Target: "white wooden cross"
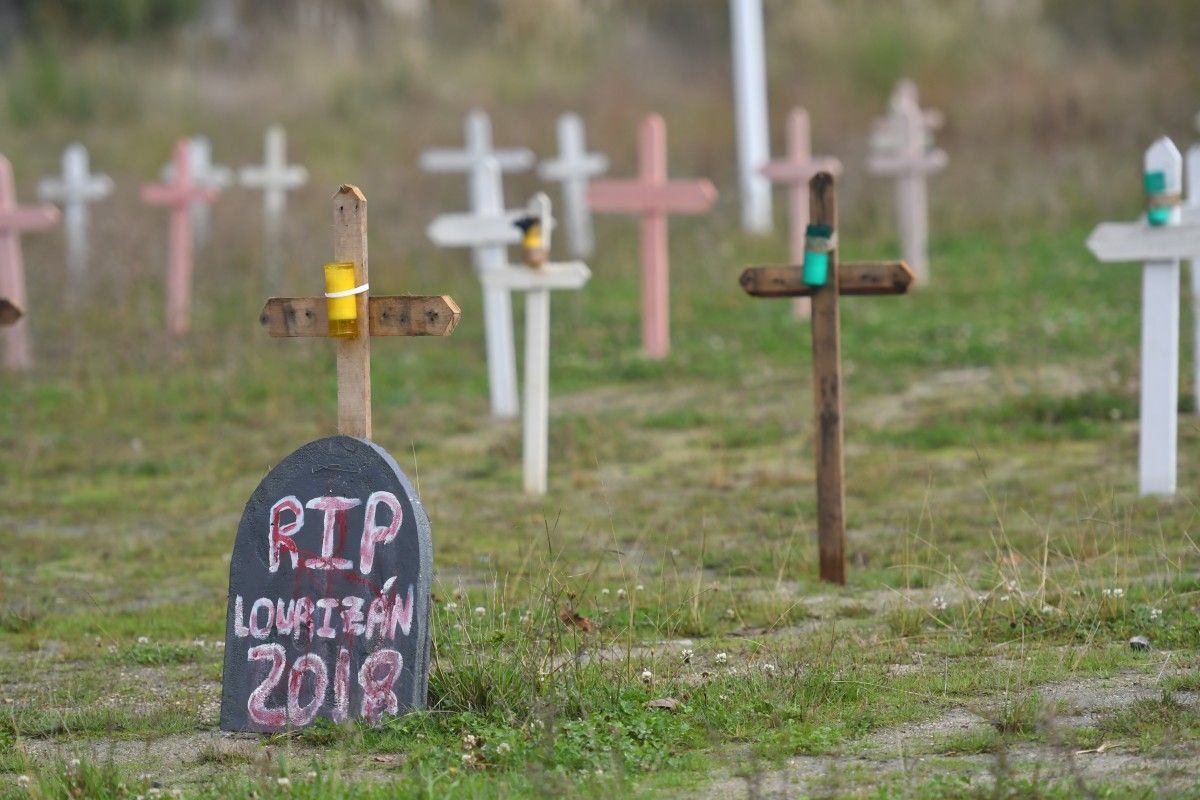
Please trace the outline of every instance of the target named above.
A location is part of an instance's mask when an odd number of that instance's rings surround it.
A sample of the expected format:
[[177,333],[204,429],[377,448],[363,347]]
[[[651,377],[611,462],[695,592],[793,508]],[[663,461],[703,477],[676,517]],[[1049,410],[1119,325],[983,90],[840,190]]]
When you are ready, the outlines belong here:
[[239,181],[243,187],[263,190],[264,252],[268,277],[271,281],[277,276],[282,260],[284,223],[287,203],[287,192],[307,184],[308,173],[304,166],[287,164],[287,143],[286,132],[282,125],[273,125],[266,130],[264,141],[264,162],[260,165],[248,165],[239,169]]
[[765,234],[772,230],[772,204],[770,183],[759,171],[770,157],[767,91],[762,0],[730,0],[731,46],[737,140],[737,154],[743,230]]
[[[197,135],[188,139],[188,154],[192,184],[198,188],[213,190],[214,196],[221,191],[232,186],[234,181],[234,173],[229,167],[212,163],[211,143],[207,137]],[[195,202],[189,208],[195,246],[201,250],[209,239],[211,225],[211,202]],[[159,173],[164,184],[174,183],[175,165],[173,161],[165,165]]]
[[[1193,359],[1194,363],[1193,374],[1194,386],[1193,390],[1194,404],[1193,412],[1200,416],[1200,254],[1190,260],[1190,277],[1193,330]],[[1193,144],[1187,151],[1185,163],[1186,181],[1186,200],[1182,211],[1184,224],[1200,224],[1200,144]]]
[[[0,156],[0,297],[4,298],[18,311],[26,307],[26,286],[20,239],[21,232],[43,230],[58,222],[59,212],[54,206],[18,206],[11,166],[6,157]],[[10,317],[9,323],[0,334],[0,341],[4,346],[4,368],[11,370],[26,370],[32,367],[33,361],[27,320],[19,315]]]
[[[842,165],[838,158],[826,156],[813,156],[811,149],[811,132],[808,112],[799,106],[789,112],[786,131],[786,153],[783,158],[769,162],[761,168],[762,174],[771,181],[787,185],[789,202],[789,252],[791,263],[796,264],[803,263],[806,237],[805,232],[810,219],[809,204],[809,180],[819,172],[828,172],[836,178],[841,175]],[[811,301],[809,297],[793,297],[793,311],[796,318],[803,319],[810,315]]]
[[[485,112],[474,110],[468,114],[464,127],[466,146],[460,150],[438,148],[422,151],[418,165],[425,171],[437,173],[467,173],[469,183],[470,211],[474,216],[495,217],[504,213],[501,173],[529,170],[535,162],[534,154],[526,148],[495,150],[492,145],[491,121]],[[499,418],[516,418],[519,408],[517,393],[511,300],[511,293],[500,288],[484,286],[483,292],[490,402],[493,415]],[[473,262],[478,274],[507,266],[507,258],[503,243],[485,241],[471,246]],[[487,165],[495,163],[494,170]]]
[[542,161],[538,166],[538,174],[543,180],[560,182],[562,186],[562,213],[569,253],[576,259],[589,257],[594,252],[594,237],[591,211],[586,197],[590,178],[606,173],[609,166],[608,158],[604,154],[587,152],[584,125],[577,114],[563,114],[557,120],[557,138],[559,153],[557,158]]
[[73,301],[78,298],[86,275],[88,255],[88,230],[89,204],[109,196],[113,189],[113,182],[109,176],[102,174],[90,174],[88,151],[81,143],[73,143],[65,149],[61,159],[62,176],[41,178],[37,188],[39,199],[62,206],[66,245],[66,260],[68,271],[68,298]]
[[926,114],[920,109],[914,85],[911,90],[897,90],[893,97],[889,116],[882,127],[888,134],[877,142],[868,160],[868,168],[871,174],[896,178],[896,212],[903,259],[913,269],[920,283],[928,282],[928,204],[926,176],[944,168],[948,160],[945,151],[930,148],[928,138],[929,124]]
[[[525,292],[526,337],[523,430],[523,480],[525,493],[536,495],[546,494],[548,479],[548,427],[550,290],[581,289],[590,278],[590,271],[582,261],[544,263],[537,267],[526,265],[507,265],[503,268],[484,272],[481,276],[485,284],[500,286],[507,290]],[[550,202],[547,195],[538,193],[530,203],[529,216],[539,220],[542,250],[549,251],[551,229]]]
[[1200,256],[1200,224],[1181,224],[1180,200],[1183,160],[1172,140],[1164,136],[1148,147],[1144,157],[1144,179],[1149,201],[1147,215],[1135,223],[1102,223],[1091,232],[1086,245],[1099,260],[1107,262],[1143,261],[1139,457],[1139,486],[1141,495],[1173,495],[1176,488],[1176,468],[1179,340],[1179,259]]

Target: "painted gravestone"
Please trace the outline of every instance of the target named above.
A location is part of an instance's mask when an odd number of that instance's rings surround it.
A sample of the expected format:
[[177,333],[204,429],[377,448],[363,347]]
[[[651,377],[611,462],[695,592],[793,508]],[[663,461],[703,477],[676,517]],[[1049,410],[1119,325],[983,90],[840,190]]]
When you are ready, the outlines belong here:
[[275,467],[255,490],[240,520],[230,570],[221,729],[232,731],[271,732],[308,725],[319,717],[341,722],[357,717],[372,722],[426,705],[430,640],[429,623],[432,557],[430,523],[413,487],[388,452],[368,441],[340,435],[308,443]]

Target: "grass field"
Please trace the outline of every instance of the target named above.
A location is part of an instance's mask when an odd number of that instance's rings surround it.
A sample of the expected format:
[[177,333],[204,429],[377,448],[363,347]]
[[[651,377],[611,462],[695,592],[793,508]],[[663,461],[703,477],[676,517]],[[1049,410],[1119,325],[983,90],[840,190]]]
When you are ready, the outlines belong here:
[[[17,777],[30,774],[48,797],[82,786],[83,796],[145,794],[145,780],[196,795],[391,796],[393,780],[414,796],[473,796],[727,791],[742,773],[838,792],[889,790],[920,796],[1075,794],[1081,782],[1102,794],[1140,796],[1138,786],[1184,788],[1197,761],[1196,594],[1194,422],[1181,421],[1181,496],[1170,502],[1135,497],[1137,269],[1096,266],[1080,245],[1086,231],[1035,231],[1018,239],[936,238],[933,285],[906,298],[847,298],[844,307],[851,584],[842,591],[815,582],[808,331],[788,318],[787,303],[749,300],[735,286],[739,264],[761,260],[763,243],[697,221],[674,226],[674,356],[656,364],[636,356],[636,272],[619,222],[600,227],[604,238],[625,242],[594,261],[594,285],[554,301],[551,495],[537,502],[519,495],[519,428],[487,419],[476,286],[459,270],[445,270],[444,285],[462,300],[465,323],[448,341],[378,342],[373,355],[378,438],[417,482],[434,525],[437,573],[431,711],[372,728],[321,726],[290,738],[229,740],[216,733],[228,552],[244,500],[272,462],[333,426],[332,356],[326,342],[271,341],[255,328],[254,297],[223,307],[229,331],[255,340],[222,358],[219,325],[203,325],[186,353],[164,356],[154,369],[42,376],[4,386],[4,607],[0,625],[5,787],[22,797]],[[850,256],[889,251],[892,243],[845,238]],[[558,621],[564,607],[596,622],[589,635]],[[1135,654],[1125,641],[1146,634],[1155,649]],[[676,711],[648,709],[648,700],[678,698]]]
[[[802,76],[788,87],[813,107],[818,141],[847,160],[840,246],[845,259],[894,257],[889,188],[861,174],[867,125],[900,68],[912,69],[946,107],[951,168],[932,184],[932,283],[905,297],[846,298],[842,307],[850,582],[844,589],[817,583],[809,329],[791,319],[788,302],[748,299],[735,280],[744,265],[782,260],[785,236],[747,237],[735,229],[727,100],[714,76],[727,66],[678,46],[659,53],[642,32],[601,32],[621,48],[582,47],[560,72],[551,53],[406,45],[355,59],[334,53],[272,66],[268,57],[188,51],[177,64],[158,52],[96,45],[61,64],[52,50],[22,49],[0,74],[0,150],[15,160],[23,199],[70,138],[83,137],[120,187],[111,206],[97,208],[94,280],[79,307],[64,307],[58,237],[25,238],[38,369],[0,382],[0,797],[916,797],[1200,797],[1200,654],[1196,426],[1190,306],[1183,311],[1179,494],[1169,501],[1136,496],[1139,269],[1095,262],[1082,245],[1092,224],[1138,213],[1137,153],[1165,126],[1179,135],[1192,111],[1173,99],[1197,87],[1184,51],[1169,49],[1132,59],[1057,49],[1028,34],[1029,54],[924,13],[893,48],[895,13],[839,50],[799,36],[793,17],[772,30],[774,82],[789,74],[788,44],[802,43]],[[264,296],[316,292],[328,250],[328,197],[342,180],[360,181],[371,203],[371,279],[375,291],[454,294],[464,321],[450,339],[373,342],[375,435],[417,485],[433,526],[436,572],[430,710],[375,727],[319,725],[288,737],[225,737],[217,731],[229,554],[243,505],[271,465],[336,425],[332,345],[325,341],[270,340],[256,322]],[[435,251],[420,233],[432,213],[462,207],[461,180],[416,174],[416,151],[450,141],[469,102],[492,109],[499,140],[549,148],[553,115],[572,107],[588,111],[590,141],[613,155],[615,174],[632,172],[635,120],[651,107],[667,114],[673,174],[713,176],[724,193],[714,216],[671,221],[673,355],[659,363],[638,356],[637,227],[627,219],[600,219],[591,285],[553,298],[550,494],[536,501],[520,494],[520,427],[488,418],[479,291],[463,252]],[[166,221],[136,204],[137,182],[154,174],[176,135],[203,128],[230,164],[258,158],[262,125],[283,119],[314,184],[294,197],[287,272],[268,286],[259,265],[256,194],[234,192],[216,211],[213,240],[199,256],[194,334],[177,344],[162,335],[160,260]],[[534,187],[524,175],[508,183],[510,204]],[[590,619],[593,632],[562,623],[563,611]],[[1112,106],[1139,108],[1105,127]],[[1152,641],[1148,653],[1130,650],[1134,634]],[[830,11],[827,33],[849,24]]]

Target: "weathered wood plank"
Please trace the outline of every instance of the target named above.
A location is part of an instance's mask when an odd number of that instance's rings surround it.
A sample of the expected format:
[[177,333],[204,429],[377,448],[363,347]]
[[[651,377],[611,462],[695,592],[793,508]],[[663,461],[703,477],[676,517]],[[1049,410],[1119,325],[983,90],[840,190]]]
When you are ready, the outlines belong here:
[[[882,295],[905,294],[915,281],[915,275],[904,261],[885,262],[859,262],[839,265],[837,277],[839,295]],[[802,266],[756,266],[746,268],[740,276],[739,283],[747,294],[757,297],[812,297],[816,291],[802,282]]]
[[12,325],[20,319],[23,313],[19,306],[12,301],[6,298],[0,298],[0,326],[5,326]]
[[[829,282],[812,293],[812,344],[814,379],[814,399],[817,423],[816,440],[816,465],[819,572],[822,580],[844,584],[846,579],[845,530],[844,507],[843,410],[841,387],[838,255],[836,248],[829,254]],[[810,180],[811,223],[828,225],[837,232],[837,206],[833,175],[822,171]]]
[[[357,337],[337,339],[336,359],[338,391],[338,434],[370,440],[372,435],[370,365],[370,337],[369,324],[360,324]],[[336,262],[354,262],[356,286],[368,283],[367,202],[362,192],[353,185],[342,185],[333,198],[334,240],[333,255]],[[368,294],[362,293],[356,296],[357,316],[360,321],[368,320]]]
[[[446,336],[453,332],[461,319],[461,311],[451,296],[373,296],[369,298],[369,314],[370,336]],[[260,321],[267,329],[270,336],[276,338],[307,337],[327,337],[327,300],[322,297],[301,297],[297,298],[269,298],[261,313]]]

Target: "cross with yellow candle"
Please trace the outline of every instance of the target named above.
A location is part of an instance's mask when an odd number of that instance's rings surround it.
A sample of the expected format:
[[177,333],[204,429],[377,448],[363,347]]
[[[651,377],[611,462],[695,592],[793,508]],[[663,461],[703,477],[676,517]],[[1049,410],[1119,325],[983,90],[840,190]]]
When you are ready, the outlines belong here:
[[367,245],[367,201],[359,188],[343,184],[333,198],[334,224],[333,261],[324,267],[325,292],[323,297],[269,298],[259,318],[271,337],[331,337],[337,342],[338,434],[368,439],[372,439],[370,368],[370,336],[446,336],[453,332],[460,320],[461,311],[451,296],[369,296]]

